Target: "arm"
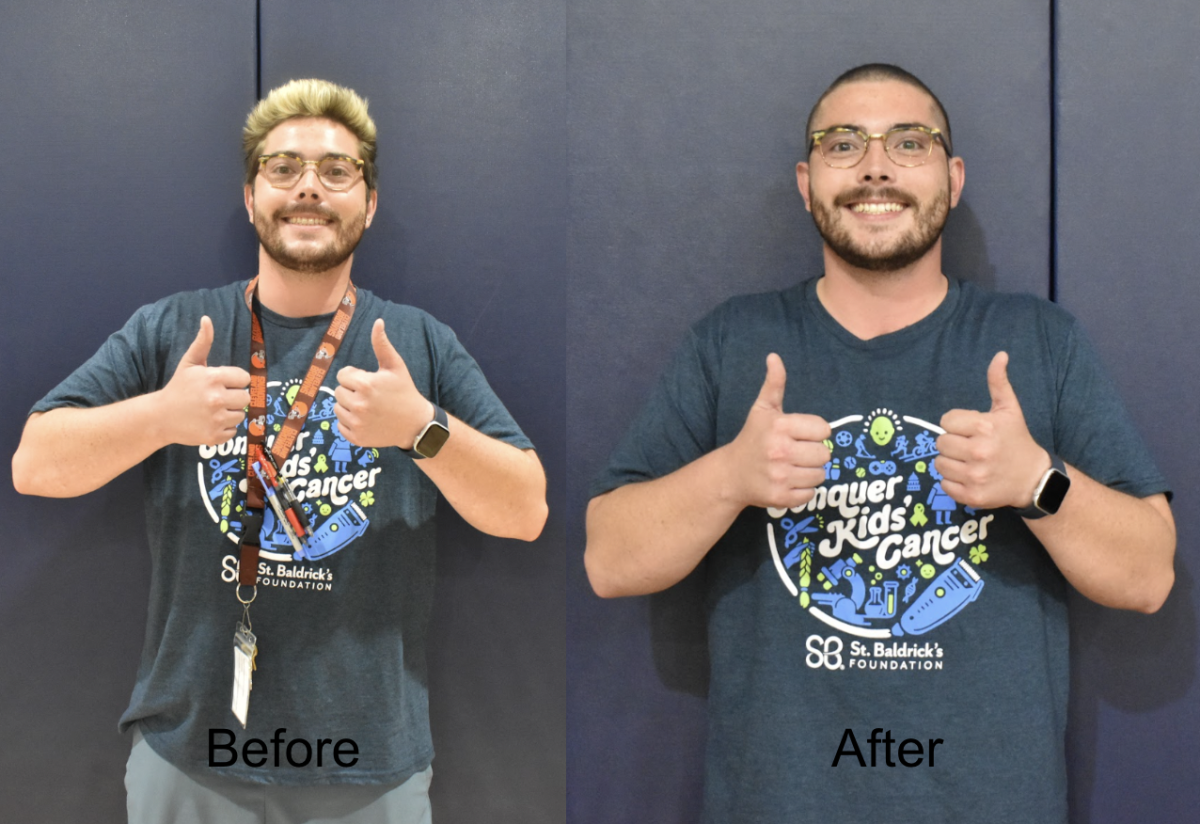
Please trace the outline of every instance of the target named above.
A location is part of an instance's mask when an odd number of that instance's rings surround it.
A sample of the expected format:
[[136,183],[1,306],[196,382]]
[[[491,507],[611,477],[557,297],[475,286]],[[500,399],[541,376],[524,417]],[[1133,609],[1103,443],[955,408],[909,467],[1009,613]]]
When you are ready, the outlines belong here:
[[62,498],[78,496],[95,490],[138,463],[166,444],[160,430],[161,417],[155,393],[96,408],[59,408],[31,415],[27,422],[12,462],[14,487],[21,494]]
[[87,408],[62,407],[30,416],[12,463],[14,485],[19,493],[52,497],[72,497],[94,491],[164,446],[174,443],[194,445],[223,443],[234,435],[249,400],[249,373],[237,367],[207,367],[206,361],[213,337],[212,321],[204,316],[198,335],[182,358],[171,380],[163,389],[99,407]]
[[1082,594],[1101,605],[1152,613],[1160,609],[1174,583],[1173,561],[1176,539],[1174,520],[1165,496],[1161,494],[1139,498],[1105,487],[1073,467],[1068,467],[1071,487],[1058,514],[1025,522],[1046,548],[1062,573]]
[[[1151,613],[1157,610],[1166,598],[1174,582],[1173,563],[1176,537],[1173,518],[1164,494],[1141,499],[1104,486],[1073,467],[1068,467],[1071,487],[1058,514],[1026,521],[1068,581],[1085,596],[1102,605]],[[958,502],[979,508],[1024,507],[1031,505],[1034,488],[1051,463],[1049,455],[1029,434],[1018,400],[1007,377],[1007,354],[998,352],[987,372],[993,407],[988,413],[954,409],[941,420],[946,433],[938,439],[937,470],[944,475],[943,489]]]
[[417,461],[417,465],[435,484],[458,513],[475,528],[492,535],[532,541],[540,535],[548,514],[545,498],[545,475],[535,450],[524,450],[482,434],[453,416],[449,416],[450,437],[436,457]]
[[662,478],[627,485],[592,499],[588,507],[585,563],[592,588],[602,597],[646,594],[668,588],[691,572],[746,506],[791,508],[808,502],[824,478],[824,464],[830,460],[830,451],[822,441],[830,436],[829,425],[817,416],[782,413],[786,373],[780,357],[768,356],[766,380],[736,439]]
[[585,565],[592,588],[603,598],[647,594],[660,591],[680,581],[695,568],[720,537],[725,533],[744,507],[738,504],[724,480],[730,476],[723,466],[728,459],[728,447],[720,448],[662,478],[626,485],[592,499],[587,508]]
[[[435,484],[459,514],[474,527],[494,536],[534,540],[540,534],[547,516],[544,473],[535,452],[520,449],[479,432],[457,418],[449,418],[450,438],[435,458],[416,461],[418,465]],[[335,410],[341,433],[356,446],[411,448],[421,429],[433,418],[433,405],[416,388],[403,358],[387,338],[383,319],[378,319],[372,330],[372,341],[380,368],[375,373],[349,366],[338,371]]]

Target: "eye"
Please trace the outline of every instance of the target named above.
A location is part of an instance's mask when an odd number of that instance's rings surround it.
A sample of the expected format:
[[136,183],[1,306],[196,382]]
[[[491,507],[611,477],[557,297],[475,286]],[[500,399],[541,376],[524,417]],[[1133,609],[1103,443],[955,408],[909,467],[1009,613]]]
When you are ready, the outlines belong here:
[[825,145],[827,154],[835,155],[848,154],[856,154],[863,150],[863,141],[856,135],[851,135],[842,134],[833,136]]
[[277,157],[267,161],[266,166],[266,171],[270,174],[282,176],[292,175],[297,173],[298,165],[294,160],[284,157]]
[[861,135],[851,130],[838,129],[829,131],[821,140],[823,154],[828,157],[843,156],[852,156],[863,152],[864,141]]
[[899,132],[891,136],[889,144],[893,150],[910,155],[919,155],[928,151],[932,140],[931,136],[919,131]]

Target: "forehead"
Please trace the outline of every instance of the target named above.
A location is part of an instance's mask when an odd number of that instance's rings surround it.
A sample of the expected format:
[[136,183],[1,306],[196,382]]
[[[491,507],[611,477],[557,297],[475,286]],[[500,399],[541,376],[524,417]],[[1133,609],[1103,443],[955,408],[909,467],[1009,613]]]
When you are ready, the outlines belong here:
[[813,129],[818,130],[838,125],[852,125],[864,127],[873,133],[884,131],[897,124],[917,124],[945,128],[932,98],[920,88],[900,81],[884,80],[880,81],[861,81],[844,84],[833,91],[820,105],[814,118]]
[[322,118],[292,118],[275,127],[266,136],[263,153],[268,154],[283,151],[294,152],[303,157],[311,159],[330,154],[340,154],[356,157],[360,155],[358,139],[345,126],[334,121]]

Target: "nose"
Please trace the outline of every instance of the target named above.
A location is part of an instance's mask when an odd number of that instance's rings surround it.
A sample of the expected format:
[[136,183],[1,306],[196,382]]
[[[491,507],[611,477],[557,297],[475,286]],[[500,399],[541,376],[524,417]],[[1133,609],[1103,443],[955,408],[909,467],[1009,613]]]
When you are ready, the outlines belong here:
[[298,199],[304,200],[307,197],[315,201],[319,199],[321,186],[315,165],[307,163],[303,165],[300,176],[295,185],[297,192]]
[[868,140],[865,155],[858,167],[858,179],[863,182],[877,182],[890,181],[894,179],[894,165],[886,152],[884,144],[884,137],[872,135]]

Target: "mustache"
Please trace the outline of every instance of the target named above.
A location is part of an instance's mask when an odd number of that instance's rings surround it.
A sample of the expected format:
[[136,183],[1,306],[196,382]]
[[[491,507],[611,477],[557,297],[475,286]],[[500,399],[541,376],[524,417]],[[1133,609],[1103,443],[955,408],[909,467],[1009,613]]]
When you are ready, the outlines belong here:
[[273,218],[277,220],[295,216],[315,216],[335,222],[339,222],[339,217],[333,209],[323,204],[315,204],[308,206],[283,206],[274,213]]
[[834,207],[841,207],[854,202],[883,199],[900,202],[910,205],[914,204],[914,198],[908,193],[897,187],[878,187],[860,186],[837,196],[834,201]]

